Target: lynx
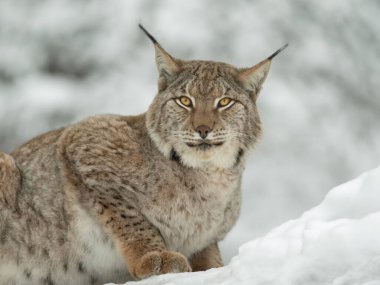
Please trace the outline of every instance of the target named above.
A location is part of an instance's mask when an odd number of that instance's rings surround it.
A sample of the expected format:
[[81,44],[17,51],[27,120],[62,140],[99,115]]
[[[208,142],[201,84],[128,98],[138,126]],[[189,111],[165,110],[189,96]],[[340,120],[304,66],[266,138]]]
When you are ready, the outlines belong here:
[[158,82],[158,93],[146,113],[137,116],[103,115],[94,116],[72,125],[43,134],[22,145],[9,155],[0,152],[0,284],[55,284],[99,284],[145,278],[156,274],[197,271],[223,266],[218,244],[232,228],[239,215],[241,199],[241,179],[247,154],[253,148],[260,137],[261,127],[256,101],[268,73],[271,61],[285,46],[263,61],[250,68],[236,68],[228,64],[210,61],[187,61],[174,58],[141,26],[140,27],[154,44],[159,77]]

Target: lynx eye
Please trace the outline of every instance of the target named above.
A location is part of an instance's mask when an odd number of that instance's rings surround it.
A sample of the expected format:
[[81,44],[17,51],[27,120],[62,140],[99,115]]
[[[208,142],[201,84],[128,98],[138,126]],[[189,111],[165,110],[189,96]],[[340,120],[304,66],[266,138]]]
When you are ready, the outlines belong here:
[[217,107],[220,108],[226,107],[234,102],[233,100],[227,97],[220,99],[218,103]]
[[180,97],[178,100],[180,103],[180,104],[186,107],[190,107],[192,106],[192,102],[191,99],[185,96]]

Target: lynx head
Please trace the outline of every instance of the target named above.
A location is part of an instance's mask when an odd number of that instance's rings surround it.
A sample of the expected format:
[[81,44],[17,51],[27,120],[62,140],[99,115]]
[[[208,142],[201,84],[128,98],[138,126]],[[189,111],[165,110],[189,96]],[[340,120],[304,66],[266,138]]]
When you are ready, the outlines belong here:
[[191,167],[197,167],[214,166],[222,168],[230,168],[237,164],[243,154],[254,146],[261,134],[261,124],[256,105],[257,98],[268,73],[272,58],[285,48],[285,46],[263,61],[250,68],[237,68],[225,63],[209,61],[187,61],[176,59],[163,49],[156,39],[151,35],[140,25],[140,27],[153,42],[155,47],[157,68],[159,72],[158,93],[150,107],[147,113],[147,126],[149,134],[161,152],[166,156],[179,158],[182,164]]

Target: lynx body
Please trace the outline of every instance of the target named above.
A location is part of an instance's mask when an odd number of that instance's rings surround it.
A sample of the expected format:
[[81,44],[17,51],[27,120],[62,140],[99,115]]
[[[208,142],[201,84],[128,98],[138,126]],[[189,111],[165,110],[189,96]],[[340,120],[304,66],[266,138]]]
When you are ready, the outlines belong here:
[[156,274],[204,270],[223,265],[217,245],[234,225],[239,215],[241,196],[240,190],[241,178],[247,153],[255,144],[261,133],[260,121],[256,107],[257,96],[267,75],[272,57],[251,68],[239,69],[227,64],[207,61],[184,61],[173,58],[147,33],[154,43],[159,74],[159,91],[147,112],[139,116],[124,116],[108,115],[92,117],[73,125],[41,135],[20,147],[9,155],[0,153],[0,284],[55,284],[99,284],[144,278]]

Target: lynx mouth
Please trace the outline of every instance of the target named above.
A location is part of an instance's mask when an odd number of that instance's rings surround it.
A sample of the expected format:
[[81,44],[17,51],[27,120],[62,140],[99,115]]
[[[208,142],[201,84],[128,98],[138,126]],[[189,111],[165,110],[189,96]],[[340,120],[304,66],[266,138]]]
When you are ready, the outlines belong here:
[[222,145],[225,143],[223,142],[212,143],[208,142],[203,142],[199,143],[186,143],[186,145],[192,148],[196,148],[202,150],[207,150],[213,147],[217,147]]

